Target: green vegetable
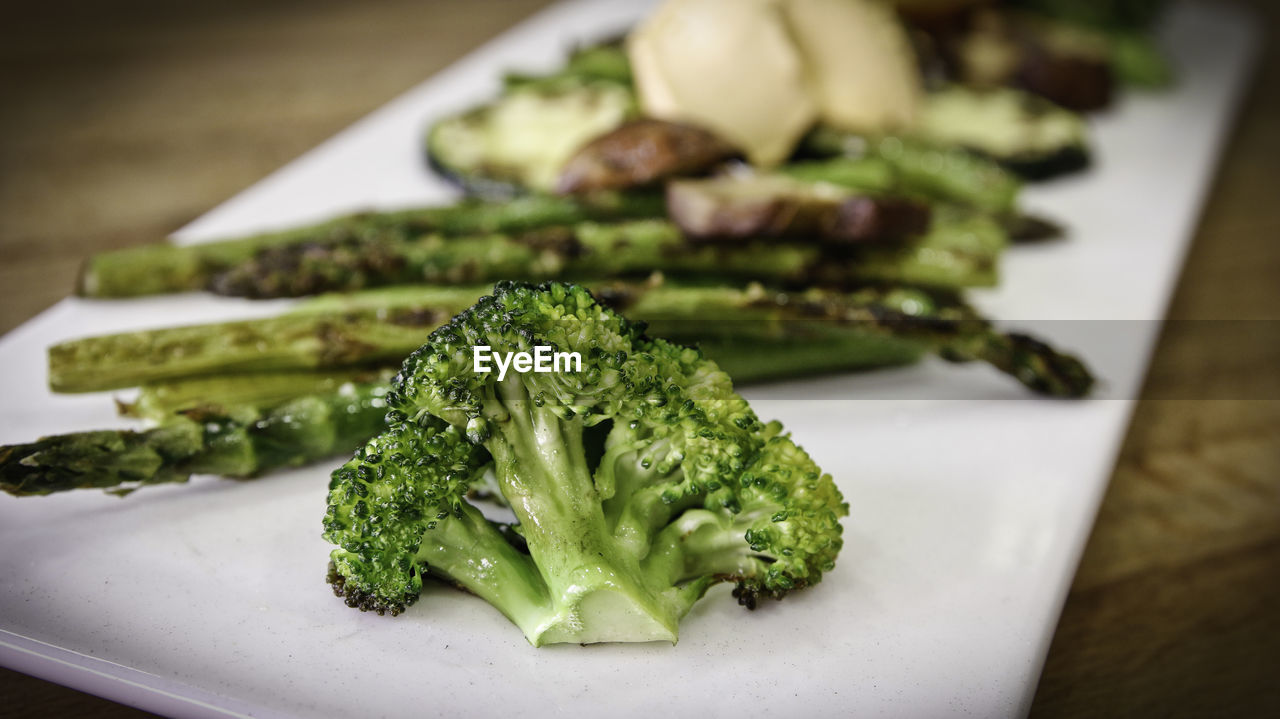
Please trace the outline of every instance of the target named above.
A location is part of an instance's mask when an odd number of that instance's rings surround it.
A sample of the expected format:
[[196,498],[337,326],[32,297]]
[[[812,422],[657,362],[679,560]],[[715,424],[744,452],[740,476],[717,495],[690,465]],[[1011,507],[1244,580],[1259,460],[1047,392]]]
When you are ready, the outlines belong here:
[[990,157],[1019,175],[1031,179],[1042,179],[1079,170],[1088,165],[1090,154],[1087,143],[1087,128],[1082,117],[1043,98],[1010,88],[987,91],[976,91],[959,86],[928,95],[915,131],[921,140],[941,146],[963,147]]
[[1165,54],[1150,35],[1140,32],[1122,32],[1113,32],[1108,36],[1111,53],[1111,65],[1118,79],[1123,83],[1130,86],[1147,89],[1162,89],[1173,85],[1174,72]]
[[866,191],[882,190],[886,180],[882,167],[886,162],[896,175],[890,185],[893,190],[1000,213],[1013,212],[1020,185],[1018,176],[1035,181],[1075,171],[1088,165],[1087,128],[1082,117],[1034,95],[1008,88],[981,92],[956,86],[928,95],[919,121],[910,136],[869,138],[824,127],[815,128],[802,142],[801,153],[806,156],[855,158],[825,168],[821,165],[783,167],[783,171],[805,179],[829,181]]
[[[905,186],[904,177],[893,164],[881,157],[870,155],[862,155],[855,157],[838,157],[826,160],[793,162],[778,168],[781,173],[807,182],[832,184],[860,192],[875,194],[911,194],[911,188]],[[830,152],[836,154],[842,151],[838,146],[842,138],[829,131],[819,129],[808,139],[816,146],[823,142],[834,142],[838,147]],[[916,189],[922,194],[931,193],[934,187],[930,184]],[[939,199],[956,201],[956,197],[939,197]]]
[[[953,346],[991,348],[957,353],[991,362],[1009,342],[961,302],[934,298],[919,290],[869,288],[851,292],[816,289],[788,292],[749,287],[601,282],[594,287],[604,302],[650,324],[655,333],[689,344],[699,344],[740,382],[839,369],[846,370],[909,362],[928,350],[954,356]],[[73,340],[49,349],[49,378],[55,391],[95,391],[213,376],[212,387],[189,386],[185,398],[211,397],[232,404],[262,401],[252,390],[217,386],[217,379],[262,372],[334,371],[391,365],[421,344],[430,331],[489,290],[489,287],[402,287],[314,298],[281,317],[134,332]],[[1084,368],[1062,380],[1034,367],[1003,368],[1023,381],[1051,394],[1077,397],[1088,390],[1090,379]],[[1048,351],[1048,365],[1076,360]],[[749,342],[762,343],[754,354],[739,351]],[[795,359],[787,357],[786,347],[796,348]],[[812,353],[801,352],[801,345],[819,348]],[[310,387],[320,380],[297,380]]]
[[[676,640],[678,621],[714,582],[733,581],[740,603],[748,605],[818,583],[834,566],[846,506],[832,480],[773,423],[763,424],[733,389],[728,377],[698,352],[644,336],[642,327],[601,306],[582,288],[553,283],[538,287],[501,283],[496,291],[431,335],[430,341],[407,359],[388,397],[388,428],[333,475],[323,535],[335,545],[330,581],[352,606],[395,614],[418,597],[424,572],[458,585],[491,603],[517,625],[532,644]],[[481,344],[502,351],[531,351],[539,345],[581,354],[581,370],[552,373],[476,373],[472,349]],[[466,500],[467,490],[486,465],[490,456],[498,485],[518,521],[519,547]]]
[[909,139],[887,137],[874,140],[819,127],[804,139],[804,154],[833,158],[819,161],[802,161],[783,166],[781,172],[808,181],[835,184],[862,192],[904,195],[973,208],[994,214],[1005,215],[1015,212],[1021,181],[990,159],[959,148],[945,148]]
[[1078,398],[1089,393],[1094,379],[1081,361],[1024,334],[999,332],[966,305],[905,288],[847,293],[818,289],[792,293],[771,292],[754,285],[744,290],[722,287],[657,288],[641,292],[623,289],[618,297],[605,288],[598,291],[603,299],[634,317],[644,319],[656,334],[686,341],[695,338],[704,351],[740,382],[905,362],[914,353],[932,352],[953,362],[985,361],[1041,395]]
[[939,207],[933,213],[931,228],[925,234],[894,245],[860,248],[853,253],[845,267],[834,269],[832,273],[844,272],[852,281],[916,285],[946,289],[996,285],[998,280],[998,261],[1009,241],[1001,222],[988,215],[952,207]]
[[314,395],[328,402],[341,402],[338,397],[344,394],[350,395],[354,387],[387,382],[394,373],[388,362],[386,368],[344,368],[322,371],[301,370],[258,372],[235,372],[149,382],[141,387],[135,400],[131,402],[116,401],[121,415],[162,424],[175,414],[197,410],[226,414],[231,407],[237,412],[247,409],[258,411],[270,410],[297,398]]
[[[93,390],[143,384],[137,400],[121,404],[122,413],[159,424],[149,432],[99,432],[62,436],[0,450],[0,475],[13,491],[57,491],[182,480],[191,473],[256,473],[329,456],[311,443],[312,419],[292,435],[287,417],[316,418],[315,407],[337,407],[352,423],[334,444],[341,451],[372,435],[385,408],[361,401],[394,372],[385,368],[417,347],[451,307],[464,307],[489,289],[405,287],[312,299],[280,318],[129,333],[76,340],[51,353],[50,379],[60,387]],[[1043,395],[1078,397],[1088,392],[1093,380],[1081,362],[1023,335],[999,333],[963,304],[910,289],[780,292],[753,285],[746,288],[610,283],[595,287],[606,304],[648,321],[652,331],[699,347],[740,383],[908,363],[931,351],[951,361],[986,361]],[[222,441],[197,436],[194,421],[209,418]],[[345,342],[345,351],[324,353],[327,342]],[[270,346],[270,358],[255,356]]]
[[517,86],[491,103],[433,123],[425,140],[426,156],[431,167],[475,196],[508,197],[525,191],[552,192],[564,164],[581,146],[638,115],[632,91],[613,82],[572,82]]
[[530,86],[561,86],[574,83],[611,82],[629,88],[633,79],[629,61],[622,41],[576,48],[570,55],[564,67],[548,75],[533,75],[509,71],[504,77],[504,85],[508,90]]
[[536,280],[624,277],[659,271],[679,277],[730,278],[786,283],[843,284],[861,282],[900,282],[946,288],[994,285],[999,257],[1008,241],[999,222],[971,211],[939,209],[927,233],[893,244],[852,248],[837,255],[811,243],[756,241],[723,246],[688,243],[673,224],[655,219],[613,224],[588,223],[515,235],[492,235],[453,240],[436,236],[402,242],[358,241],[327,246],[283,247],[268,250],[214,278],[211,289],[222,294],[260,298],[304,295],[407,283],[462,284],[508,279]]
[[497,232],[520,232],[548,226],[571,224],[586,221],[660,216],[665,211],[661,195],[602,193],[586,197],[570,198],[527,196],[496,204],[468,199],[455,205],[391,212],[367,212],[341,217],[322,223],[278,232],[187,246],[156,244],[102,253],[92,256],[83,267],[77,290],[82,296],[103,298],[130,297],[205,289],[213,276],[252,259],[264,250],[350,242],[401,241],[431,233],[450,236]]
[[473,289],[452,295],[424,293],[422,306],[388,311],[346,312],[300,317],[289,315],[255,320],[139,331],[81,339],[54,345],[48,351],[50,388],[58,392],[86,392],[196,377],[270,371],[360,367],[394,363],[423,341],[430,331],[475,300],[481,292]]
[[813,247],[757,242],[741,249],[690,246],[672,224],[657,220],[640,220],[617,224],[581,223],[570,228],[554,228],[522,234],[474,236],[463,240],[432,236],[405,242],[356,242],[324,247],[277,248],[216,277],[211,288],[221,294],[259,298],[305,295],[405,283],[464,284],[509,279],[528,280],[617,276],[662,270],[671,273],[800,281],[813,275],[819,266],[820,251]]
[[[12,495],[38,495],[83,488],[100,488],[123,494],[145,485],[186,481],[193,474],[213,474],[231,477],[253,477],[276,468],[301,465],[353,449],[380,429],[385,413],[386,375],[376,375],[361,384],[347,383],[325,393],[299,396],[263,409],[249,405],[221,406],[201,402],[176,412],[157,412],[164,399],[142,404],[138,410],[161,418],[157,427],[143,431],[112,430],[83,432],[42,438],[32,443],[0,447],[0,489]],[[268,394],[269,378],[260,378],[258,395]]]

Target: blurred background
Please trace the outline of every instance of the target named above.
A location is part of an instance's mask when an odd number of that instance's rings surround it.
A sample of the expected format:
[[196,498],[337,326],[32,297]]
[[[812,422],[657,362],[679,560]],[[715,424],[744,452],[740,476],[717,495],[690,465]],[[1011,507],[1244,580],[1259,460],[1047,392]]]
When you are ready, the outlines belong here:
[[[27,3],[7,8],[0,32],[0,300],[0,332],[8,331],[63,297],[82,258],[92,252],[157,241],[545,5],[542,0],[370,1],[128,1]],[[1133,424],[1054,640],[1032,711],[1034,716],[1127,715],[1183,716],[1280,715],[1280,392],[1280,349],[1274,342],[1212,341],[1214,322],[1170,322],[1162,338]],[[1280,318],[1280,204],[1276,200],[1280,161],[1280,56],[1268,42],[1222,165],[1169,315],[1174,320],[1250,320],[1270,323]],[[139,711],[0,669],[0,716],[142,716]],[[1280,2],[1248,2],[1269,38],[1280,34]],[[1218,399],[1164,399],[1203,396],[1207,381]]]

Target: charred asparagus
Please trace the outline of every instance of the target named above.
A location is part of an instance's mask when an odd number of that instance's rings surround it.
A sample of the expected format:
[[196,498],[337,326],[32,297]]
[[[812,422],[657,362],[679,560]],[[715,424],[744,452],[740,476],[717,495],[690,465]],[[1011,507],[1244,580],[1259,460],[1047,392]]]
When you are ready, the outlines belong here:
[[575,199],[530,195],[499,204],[469,200],[453,205],[392,212],[369,212],[345,216],[315,225],[235,239],[188,246],[156,244],[103,253],[91,257],[83,267],[76,291],[86,297],[129,297],[206,289],[212,277],[249,260],[268,250],[290,247],[330,246],[345,243],[403,241],[430,233],[452,236],[500,232],[515,232],[588,221],[662,216],[664,204],[660,194],[628,194],[600,193]]
[[[387,375],[377,375],[375,379],[359,384],[345,383],[336,389],[299,396],[264,410],[250,406],[217,406],[206,402],[164,416],[156,427],[144,431],[104,430],[46,437],[31,443],[0,447],[0,489],[14,495],[39,495],[79,488],[100,488],[125,493],[144,485],[185,481],[193,474],[213,474],[244,479],[281,467],[301,465],[351,450],[382,429],[386,406],[383,398],[388,388]],[[256,386],[270,380],[255,378]]]
[[[653,334],[692,344],[703,344],[711,356],[727,365],[752,362],[736,350],[717,355],[715,347],[755,343],[766,349],[810,345],[824,349],[828,357],[818,370],[845,369],[906,362],[930,350],[950,359],[988,361],[1041,393],[1077,397],[1088,391],[1092,378],[1076,359],[1000,334],[963,303],[916,290],[863,289],[853,293],[816,289],[791,293],[750,286],[682,286],[666,283],[607,283],[593,287],[602,301],[649,323]],[[169,380],[252,371],[333,369],[391,365],[420,345],[432,329],[485,292],[486,287],[432,288],[403,287],[313,299],[283,317],[94,337],[65,343],[50,350],[50,382],[60,391],[103,390]],[[766,359],[758,367],[730,368],[737,381],[759,379],[774,361]],[[806,366],[822,356],[821,350],[806,360],[782,374],[804,374]],[[262,338],[275,336],[263,356]]]
[[265,250],[253,259],[217,276],[211,283],[215,293],[260,298],[304,295],[409,283],[464,284],[516,278],[525,280],[604,278],[646,275],[656,270],[676,276],[764,281],[783,284],[844,285],[869,282],[900,282],[948,288],[994,285],[996,278],[996,263],[1008,240],[999,224],[987,216],[964,211],[937,212],[929,232],[896,245],[859,247],[836,255],[811,243],[747,241],[728,247],[690,244],[674,224],[648,219],[616,224],[582,223],[571,228],[555,228],[514,235],[492,235],[453,240],[436,236],[406,241],[359,240],[323,246],[287,246]]

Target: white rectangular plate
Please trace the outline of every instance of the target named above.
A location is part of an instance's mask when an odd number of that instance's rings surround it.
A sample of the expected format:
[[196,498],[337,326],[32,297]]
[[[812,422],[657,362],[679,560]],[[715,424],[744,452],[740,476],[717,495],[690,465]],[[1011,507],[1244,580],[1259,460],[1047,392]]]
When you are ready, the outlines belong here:
[[[749,393],[762,417],[780,419],[839,483],[852,507],[840,566],[818,587],[748,615],[719,586],[683,622],[679,645],[531,646],[487,603],[455,591],[433,587],[407,614],[395,619],[353,612],[332,596],[322,579],[329,547],[319,537],[329,465],[287,472],[251,484],[199,477],[187,485],[148,489],[122,500],[94,492],[0,501],[0,664],[156,711],[186,715],[319,716],[508,715],[607,715],[1012,716],[1026,712],[1065,594],[1110,473],[1128,417],[1257,42],[1247,19],[1221,6],[1183,5],[1171,15],[1163,36],[1177,63],[1180,83],[1171,93],[1127,96],[1095,121],[1096,167],[1084,175],[1028,191],[1028,206],[1070,224],[1070,240],[1010,251],[1001,288],[975,297],[984,310],[1081,352],[1104,380],[1099,398],[1080,402],[1038,401],[990,369],[929,362],[907,369],[753,388]],[[558,4],[499,38],[184,229],[178,240],[188,242],[322,217],[341,210],[441,202],[450,191],[420,165],[418,136],[429,119],[490,97],[504,68],[551,68],[571,43],[616,33],[644,13],[643,3],[614,0]],[[49,433],[127,425],[114,415],[110,395],[51,396],[45,388],[44,348],[60,339],[117,330],[267,314],[280,306],[196,296],[117,302],[65,301],[0,340],[0,442],[22,442]]]

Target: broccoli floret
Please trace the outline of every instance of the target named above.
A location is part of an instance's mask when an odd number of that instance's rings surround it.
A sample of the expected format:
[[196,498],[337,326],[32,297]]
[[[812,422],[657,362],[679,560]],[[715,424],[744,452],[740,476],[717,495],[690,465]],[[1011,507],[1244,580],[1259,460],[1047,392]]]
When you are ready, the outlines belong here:
[[[644,327],[598,304],[586,290],[569,284],[505,284],[444,326],[406,360],[387,397],[389,428],[333,474],[324,537],[335,544],[329,580],[351,606],[396,614],[417,598],[425,572],[480,595],[510,618],[535,646],[557,642],[676,641],[678,621],[713,583],[732,581],[740,604],[753,608],[760,597],[776,598],[815,583],[834,566],[847,507],[832,480],[774,423],[762,423],[733,389],[730,379],[699,351],[644,336]],[[566,372],[477,372],[472,349],[483,344],[495,353],[532,352],[539,346],[580,355],[582,365]],[[503,498],[519,521],[514,530],[489,521],[467,500],[468,490],[491,467]]]

